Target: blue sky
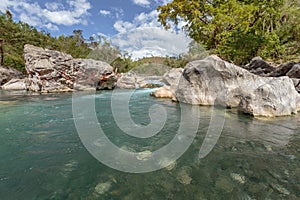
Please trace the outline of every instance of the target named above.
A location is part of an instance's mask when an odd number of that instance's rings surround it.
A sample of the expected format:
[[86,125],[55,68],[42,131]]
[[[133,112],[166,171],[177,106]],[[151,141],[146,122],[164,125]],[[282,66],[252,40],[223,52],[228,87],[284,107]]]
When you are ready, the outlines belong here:
[[123,50],[129,53],[134,58],[140,58],[146,56],[153,56],[177,55],[186,51],[190,40],[180,29],[183,23],[173,29],[166,31],[162,27],[157,21],[157,14],[156,10],[157,6],[167,4],[171,0],[38,0],[1,0],[0,7],[0,11],[4,12],[8,8],[13,14],[15,21],[21,20],[37,28],[50,32],[53,36],[64,35],[70,35],[76,29],[81,29],[85,38],[88,38],[93,35],[104,35],[110,39],[114,45],[118,46]]

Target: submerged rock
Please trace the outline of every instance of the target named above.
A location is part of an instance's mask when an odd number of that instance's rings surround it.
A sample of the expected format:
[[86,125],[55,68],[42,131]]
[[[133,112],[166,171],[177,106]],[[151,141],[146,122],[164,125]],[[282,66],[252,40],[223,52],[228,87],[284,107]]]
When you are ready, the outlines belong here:
[[101,195],[109,191],[112,185],[110,181],[102,183],[100,183],[96,185],[95,189],[95,193],[99,195]]
[[136,157],[138,160],[143,160],[144,161],[149,160],[152,156],[152,152],[148,150],[145,150],[147,151],[139,152]]
[[241,184],[245,184],[246,180],[245,177],[239,174],[235,173],[231,173],[230,175],[232,179],[240,183]]
[[180,170],[177,176],[177,180],[181,183],[185,185],[189,185],[191,183],[192,179],[189,174],[187,169],[185,168],[184,168]]
[[177,163],[175,159],[174,161],[167,158],[163,158],[163,159],[159,161],[159,165],[169,171],[173,170],[175,167],[176,169]]
[[228,107],[240,107],[240,111],[256,116],[275,116],[290,115],[296,113],[300,108],[300,97],[296,90],[292,81],[286,77],[277,78],[271,77],[263,77],[253,74],[246,70],[235,65],[222,60],[216,56],[210,56],[205,59],[191,62],[186,66],[175,94],[178,101],[191,104],[200,105],[220,105]]
[[285,195],[290,195],[290,193],[287,189],[282,186],[278,184],[271,183],[271,187],[277,191],[278,192]]
[[224,176],[219,177],[216,181],[215,186],[217,190],[227,193],[231,193],[233,191],[234,187],[233,183]]

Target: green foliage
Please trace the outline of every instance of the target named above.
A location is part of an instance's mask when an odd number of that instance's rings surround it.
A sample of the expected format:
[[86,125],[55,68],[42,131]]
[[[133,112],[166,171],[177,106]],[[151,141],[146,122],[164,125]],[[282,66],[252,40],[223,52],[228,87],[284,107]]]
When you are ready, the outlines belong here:
[[124,73],[129,71],[137,66],[137,63],[133,62],[130,57],[125,57],[123,58],[119,57],[115,59],[111,64],[112,67],[117,68],[119,73]]
[[50,33],[46,33],[43,31],[39,31],[35,28],[23,22],[13,22],[11,14],[8,10],[5,15],[0,13],[0,38],[4,40],[3,46],[4,54],[4,65],[14,67],[25,72],[23,54],[23,49],[25,44],[30,44],[41,47],[61,51],[70,54],[76,58],[85,58],[89,54],[91,50],[88,45],[84,41],[82,35],[82,31],[78,30],[74,32],[75,36],[61,36],[57,38],[51,37]]
[[188,62],[188,60],[180,57],[179,58],[173,57],[168,57],[164,59],[164,63],[165,65],[170,67],[173,68],[181,68],[185,67],[185,66]]
[[[90,37],[90,45],[93,50],[91,51],[87,57],[92,59],[99,60],[104,62],[111,63],[121,56],[121,53],[119,48],[112,45],[111,41],[108,41],[105,37],[101,36],[98,36],[98,38],[92,37]],[[117,60],[120,62],[120,59]]]
[[161,76],[165,74],[165,73],[171,68],[163,64],[157,63],[145,63],[140,65],[130,70],[133,71],[137,74],[147,76]]
[[205,45],[203,45],[193,40],[194,41],[191,41],[189,45],[189,49],[188,52],[181,55],[182,59],[180,60],[192,61],[202,59],[208,56],[209,55],[209,51],[207,51]]
[[[295,52],[295,45],[299,43],[300,35],[300,10],[297,1],[289,0],[232,0],[225,1],[221,0],[212,1],[208,0],[199,1],[199,0],[175,0],[163,6],[158,7],[159,15],[159,20],[163,26],[168,29],[172,26],[171,22],[178,24],[181,20],[188,22],[184,28],[192,39],[198,42],[203,43],[211,52],[219,54],[223,58],[231,61],[237,64],[244,64],[249,61],[252,57],[259,55],[266,58],[275,59],[282,59],[283,56],[287,56],[287,52],[283,50],[288,46],[290,50],[290,53]],[[299,50],[296,51],[299,55]]]

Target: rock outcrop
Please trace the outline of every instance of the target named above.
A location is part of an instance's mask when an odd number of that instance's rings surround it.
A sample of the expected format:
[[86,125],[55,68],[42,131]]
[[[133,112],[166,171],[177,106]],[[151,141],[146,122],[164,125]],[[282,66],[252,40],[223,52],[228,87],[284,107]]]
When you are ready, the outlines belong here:
[[24,50],[25,65],[28,76],[26,83],[27,89],[36,92],[63,92],[76,90],[103,89],[110,89],[114,88],[117,78],[113,71],[113,68],[108,64],[103,62],[90,59],[74,59],[71,55],[52,50],[44,49],[30,45],[25,45]]
[[130,72],[126,73],[122,73],[120,76],[120,77],[117,82],[116,85],[117,88],[128,89],[133,89],[137,88],[137,75],[133,72]]
[[150,93],[150,96],[153,96],[157,98],[169,98],[173,101],[177,101],[175,94],[175,91],[178,86],[180,78],[181,78],[183,70],[182,68],[175,68],[171,69],[163,75],[163,81],[166,85],[167,86],[163,86],[154,91]]
[[25,90],[27,89],[25,81],[25,79],[11,79],[10,81],[5,84],[1,87],[4,90]]
[[239,110],[245,113],[250,114],[254,116],[262,116],[266,117],[281,116],[289,115],[297,113],[298,110],[300,110],[300,105],[297,105],[300,99],[298,94],[293,87],[293,84],[291,79],[285,76],[284,77],[274,78],[270,80],[267,84],[264,84],[255,89],[252,93],[247,96],[243,97],[239,105]]
[[171,86],[164,86],[162,87],[161,87],[154,91],[150,93],[150,96],[153,96],[157,98],[169,98],[173,100],[171,101],[177,101],[177,100],[173,91],[170,87]]
[[299,102],[300,96],[297,92],[291,79],[287,77],[276,78],[270,77],[264,77],[253,74],[244,69],[222,60],[216,56],[210,56],[205,59],[191,62],[185,67],[177,89],[175,95],[178,101],[191,104],[202,105],[222,105],[228,107],[240,107],[240,111],[256,116],[276,116],[289,115],[297,112],[300,108]]
[[153,88],[160,87],[165,84],[161,82],[161,77],[159,76],[146,76],[138,75],[133,71],[128,71],[130,72],[120,74],[120,76],[117,82],[116,86],[117,88],[126,89],[148,88]]
[[291,78],[296,78],[300,79],[300,63],[296,62],[290,62],[283,64],[279,65],[278,67],[274,67],[269,64],[261,58],[259,57],[257,57],[253,59],[252,58],[251,62],[244,67],[246,69],[252,73],[257,75],[270,77],[274,77],[287,76]]
[[177,87],[181,77],[182,76],[183,68],[174,68],[170,70],[163,75],[163,81],[168,85],[175,89]]
[[12,79],[18,79],[23,78],[23,73],[13,68],[8,67],[0,66],[0,86],[1,86],[8,82]]
[[276,68],[272,66],[265,61],[260,57],[256,57],[252,59],[251,62],[244,67],[246,69],[252,73],[257,74],[255,75],[266,76],[270,76],[268,75],[276,69]]

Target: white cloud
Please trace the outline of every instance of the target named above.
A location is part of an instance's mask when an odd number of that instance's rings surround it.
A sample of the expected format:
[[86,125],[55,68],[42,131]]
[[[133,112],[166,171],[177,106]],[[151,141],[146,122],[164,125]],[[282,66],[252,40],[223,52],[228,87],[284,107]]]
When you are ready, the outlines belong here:
[[150,1],[148,0],[133,0],[133,3],[137,5],[143,6],[147,6],[150,5]]
[[50,10],[48,11],[52,11],[63,10],[64,9],[64,5],[62,3],[54,2],[50,2],[52,3],[47,2],[45,5],[46,9]]
[[114,28],[120,33],[125,33],[129,30],[134,27],[134,24],[130,23],[131,22],[126,22],[125,20],[125,22],[121,20],[120,20],[116,22],[115,21]]
[[54,1],[50,3],[46,3],[43,9],[37,2],[33,2],[26,0],[2,0],[0,7],[0,11],[4,11],[8,8],[12,8],[20,17],[20,21],[21,20],[33,26],[43,28],[47,28],[51,30],[58,30],[57,25],[62,25],[69,26],[77,24],[81,24],[86,25],[87,23],[86,17],[89,15],[89,11],[91,8],[91,4],[86,0],[67,0],[65,5],[61,3]]
[[141,13],[135,17],[133,21],[131,22],[119,20],[115,22],[114,27],[119,34],[111,39],[113,43],[118,46],[123,50],[129,53],[135,59],[147,56],[177,56],[181,53],[186,52],[189,44],[190,40],[181,30],[175,29],[167,31],[157,21],[157,16],[158,14],[156,10],[149,13]]
[[98,12],[102,15],[106,16],[111,14],[112,13],[108,10],[101,10]]
[[124,10],[122,8],[114,7],[113,6],[112,10],[115,15],[115,18],[118,19],[122,18],[124,15]]

